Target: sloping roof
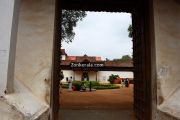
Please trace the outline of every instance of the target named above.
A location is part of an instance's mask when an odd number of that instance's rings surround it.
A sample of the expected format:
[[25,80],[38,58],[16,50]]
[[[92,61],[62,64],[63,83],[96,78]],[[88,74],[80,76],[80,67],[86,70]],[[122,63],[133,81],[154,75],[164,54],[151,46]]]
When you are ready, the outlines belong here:
[[76,59],[77,62],[81,62],[85,61],[92,62],[96,62],[96,57],[87,56],[86,54],[83,56],[77,56]]
[[101,58],[102,57],[92,56],[87,56],[86,54],[83,56],[67,56],[66,60],[69,61],[81,62],[85,61],[89,62],[93,62],[102,61]]
[[61,63],[62,66],[70,66],[71,61],[72,62],[81,63],[103,63],[105,68],[106,66],[107,68],[110,67],[118,68],[119,67],[129,67],[127,68],[133,67],[133,62],[132,60],[128,61],[103,61],[102,62],[101,57],[97,56],[89,56],[85,54],[84,56],[68,56],[65,51],[65,49],[61,49],[62,55],[66,55],[66,60],[62,60]]
[[104,64],[104,66],[109,67],[133,67],[133,61],[122,61],[124,62],[120,61],[105,61]]
[[70,60],[70,61],[74,60],[75,61],[76,60],[76,56],[68,56],[67,55],[66,60]]
[[[104,67],[133,67],[133,61],[128,61],[124,62],[118,61],[103,61],[104,65]],[[61,63],[61,65],[65,66],[69,66],[71,62],[77,62],[79,61],[69,60],[62,60]],[[98,62],[100,61],[95,61],[95,63]]]
[[60,65],[67,66],[69,66],[71,62],[72,62],[74,61],[66,60],[62,60]]

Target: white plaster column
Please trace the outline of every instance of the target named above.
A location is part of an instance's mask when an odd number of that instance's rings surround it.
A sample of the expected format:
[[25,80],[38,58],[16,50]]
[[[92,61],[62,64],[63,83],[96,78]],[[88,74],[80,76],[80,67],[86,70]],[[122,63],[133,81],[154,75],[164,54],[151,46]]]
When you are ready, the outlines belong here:
[[19,10],[20,0],[0,0],[0,40],[0,95],[3,95],[5,90],[6,90],[7,93],[9,93],[13,92],[13,88],[14,72],[15,56],[17,33],[18,16]]

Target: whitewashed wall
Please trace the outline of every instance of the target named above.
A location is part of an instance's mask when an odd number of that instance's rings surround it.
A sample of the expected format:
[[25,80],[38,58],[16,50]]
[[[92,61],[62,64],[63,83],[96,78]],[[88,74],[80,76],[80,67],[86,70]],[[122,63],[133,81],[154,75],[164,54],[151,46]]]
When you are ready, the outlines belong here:
[[180,34],[179,35],[180,27],[180,2],[179,2],[175,0],[154,0],[154,12],[155,18],[154,16],[155,26],[155,31],[156,51],[157,75],[157,86],[158,94],[157,98],[159,107],[162,111],[175,116],[179,118],[180,120],[180,67]]
[[51,1],[45,0],[38,1],[36,0],[24,0],[26,1],[22,1],[20,12],[19,23],[19,27],[16,53],[15,74],[15,79],[26,86],[28,89],[32,91],[34,95],[43,101],[45,97],[46,87],[45,79],[51,79],[52,54],[53,39],[54,21],[54,2],[50,0]]
[[[118,75],[122,78],[134,78],[133,72],[127,72],[123,71],[119,72],[115,71],[98,71],[97,74],[97,79],[98,81],[107,82],[108,79],[111,74]],[[66,81],[66,77],[71,77],[71,76],[73,77],[74,76],[74,72],[70,70],[63,70],[64,75],[64,79],[61,81],[65,82]],[[90,71],[88,72],[89,78],[89,80],[95,81],[96,79],[96,72],[92,71]],[[82,75],[82,71],[75,71],[75,80],[81,80]]]
[[65,61],[66,57],[65,55],[61,55],[63,61],[64,59]]
[[[18,9],[20,8],[15,8],[15,1],[13,0],[0,0],[0,37],[0,96],[2,96],[3,95],[7,85],[8,79],[8,74],[11,75],[9,76],[11,80],[10,80],[11,82],[14,78],[14,58],[11,59],[11,57],[14,57],[15,53],[16,41],[17,27],[15,28],[13,28],[13,19],[15,23],[17,26],[17,22],[14,18],[14,17],[18,17]],[[9,74],[9,73],[13,73],[11,74]],[[18,2],[17,0],[16,2]]]
[[74,74],[74,71],[70,70],[63,70],[64,79],[60,81],[65,82],[66,82],[66,78],[68,77],[69,79],[72,75],[73,78]]
[[98,80],[103,81],[107,81],[109,77],[111,74],[118,75],[121,77],[119,78],[134,78],[133,72],[129,72],[121,71],[122,72],[114,71],[99,71],[98,74]]
[[7,97],[5,100],[5,95],[4,91],[6,91],[6,94],[13,94],[14,90],[14,70],[15,58],[17,34],[18,19],[20,2],[19,0],[0,0],[0,45],[0,97],[1,95],[0,102],[0,119],[3,120],[23,120],[23,116],[11,106],[13,105],[7,102]]
[[[53,51],[52,50],[53,41],[54,19],[54,12],[55,4],[53,0],[22,0],[20,11],[19,23],[18,28],[18,35],[16,52],[15,71],[14,88],[15,92],[13,94],[9,94],[5,96],[9,104],[11,104],[26,117],[30,119],[36,119],[40,115],[48,110],[49,106],[48,102],[49,102],[50,83],[51,77],[52,55]],[[7,22],[10,19],[6,19]],[[16,1],[12,0],[10,1]],[[6,7],[8,6],[3,6]],[[5,12],[7,11],[2,11]]]

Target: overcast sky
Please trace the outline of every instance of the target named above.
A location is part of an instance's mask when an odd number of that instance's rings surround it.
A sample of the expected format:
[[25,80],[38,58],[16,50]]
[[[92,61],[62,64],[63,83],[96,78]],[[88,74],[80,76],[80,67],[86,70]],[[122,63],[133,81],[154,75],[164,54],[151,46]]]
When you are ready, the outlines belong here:
[[103,59],[108,58],[108,59],[121,58],[123,54],[124,55],[132,55],[132,39],[128,37],[128,30],[127,32],[128,27],[131,23],[131,15],[128,13],[117,13],[97,12],[87,12],[87,16],[83,19],[83,21],[78,22],[77,27],[74,28],[75,34],[76,34],[74,39],[72,43],[66,44],[68,43],[63,42],[62,47],[63,48],[65,49],[67,54],[71,56],[81,56],[85,54],[89,56],[101,56]]

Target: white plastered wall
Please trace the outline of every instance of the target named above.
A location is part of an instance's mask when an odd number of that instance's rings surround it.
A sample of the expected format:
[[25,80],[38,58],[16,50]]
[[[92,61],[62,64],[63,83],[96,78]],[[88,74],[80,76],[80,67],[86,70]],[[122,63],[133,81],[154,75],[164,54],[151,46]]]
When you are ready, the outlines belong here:
[[61,57],[62,60],[66,60],[66,55],[61,55],[62,59]]
[[37,97],[42,100],[44,100],[45,88],[45,79],[50,79],[51,75],[50,76],[51,71],[52,59],[52,48],[53,38],[54,16],[54,2],[51,0],[43,0],[39,1],[35,0],[24,0],[26,1],[22,1],[21,10],[20,9],[19,28],[18,35],[16,59],[15,68],[15,80],[17,80],[24,85]]
[[157,90],[158,108],[162,111],[174,116],[180,119],[180,67],[180,34],[179,35],[180,27],[180,2],[179,2],[175,0],[154,0],[154,6],[155,35],[156,47],[157,77]]
[[101,81],[107,82],[108,79],[111,74],[118,75],[119,75],[120,78],[134,78],[133,72],[123,71],[98,71],[98,80]]
[[[125,71],[98,71],[97,74],[97,80],[103,82],[107,82],[108,79],[111,74],[118,75],[122,78],[134,78],[133,72]],[[70,70],[63,70],[64,78],[62,81],[62,82],[66,82],[66,77],[70,77],[72,76],[73,78],[74,74],[74,71]],[[89,78],[89,80],[94,81],[96,80],[96,72],[94,71],[90,71],[88,72]],[[75,71],[75,80],[79,80],[77,81],[81,80],[82,74],[83,74],[82,71]]]
[[12,108],[12,104],[8,103],[6,97],[5,93],[12,94],[13,90],[14,73],[15,53],[17,36],[17,32],[18,18],[20,1],[18,0],[1,0],[0,3],[0,17],[1,15],[0,22],[0,97],[0,119],[3,120],[10,120],[14,119],[19,120],[23,120],[24,118],[13,106]]
[[70,70],[62,70],[63,72],[64,78],[60,81],[65,82],[66,82],[66,78],[68,78],[68,79],[72,76],[73,78],[74,74],[74,71]]
[[[17,110],[23,114],[23,116],[29,119],[35,119],[39,117],[43,113],[48,111],[49,106],[48,104],[49,100],[50,84],[51,77],[52,55],[53,38],[54,22],[54,12],[55,4],[53,0],[43,0],[39,1],[35,0],[22,0],[20,11],[19,24],[18,28],[19,28],[18,34],[16,54],[15,69],[14,90],[16,91],[12,94],[8,94],[4,97],[6,98],[8,103],[16,107]],[[48,118],[48,114],[46,114],[46,119]]]
[[[16,2],[13,0],[1,0],[0,3],[0,17],[1,15],[0,24],[0,96],[3,96],[8,82],[8,78],[11,82],[14,78],[14,62],[13,57],[11,60],[11,55],[12,57],[15,53],[17,28],[17,20],[14,19],[18,16],[19,5],[20,1],[16,0]],[[13,44],[14,42],[14,46]],[[9,78],[8,76],[9,74]],[[11,83],[13,83],[12,81]]]

